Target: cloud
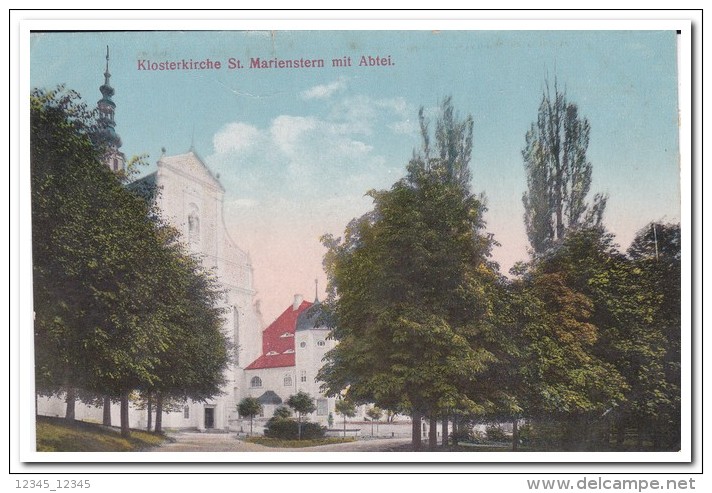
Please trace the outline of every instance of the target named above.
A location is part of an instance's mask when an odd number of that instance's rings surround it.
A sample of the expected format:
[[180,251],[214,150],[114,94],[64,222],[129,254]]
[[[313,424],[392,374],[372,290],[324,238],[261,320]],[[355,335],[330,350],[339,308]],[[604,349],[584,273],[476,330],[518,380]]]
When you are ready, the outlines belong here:
[[280,150],[286,154],[293,155],[298,145],[303,140],[303,136],[317,126],[317,120],[313,117],[304,117],[298,116],[280,115],[273,120],[270,129],[270,134],[273,141]]
[[227,153],[233,151],[243,151],[250,148],[257,142],[260,132],[256,127],[240,122],[233,122],[222,127],[213,137],[213,146],[216,152],[220,154]]
[[340,79],[328,84],[318,85],[301,92],[300,97],[305,100],[322,99],[327,99],[337,92],[343,90],[346,86],[345,79]]

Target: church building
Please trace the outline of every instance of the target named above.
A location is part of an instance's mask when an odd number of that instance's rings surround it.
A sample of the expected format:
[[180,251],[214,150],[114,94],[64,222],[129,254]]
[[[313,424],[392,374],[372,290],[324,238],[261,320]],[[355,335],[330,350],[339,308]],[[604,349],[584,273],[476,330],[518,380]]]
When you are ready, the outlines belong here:
[[[180,232],[191,253],[197,254],[207,268],[215,273],[224,292],[220,305],[226,313],[222,329],[233,350],[231,362],[225,372],[226,383],[222,394],[206,402],[186,402],[182,410],[163,412],[162,422],[163,428],[210,430],[238,430],[242,423],[236,407],[244,397],[255,396],[263,403],[263,417],[270,418],[276,407],[286,402],[290,395],[302,390],[314,397],[317,409],[311,418],[326,424],[329,413],[334,413],[334,401],[321,396],[315,377],[326,351],[335,345],[333,340],[327,340],[328,329],[318,326],[319,300],[311,303],[296,295],[293,303],[271,324],[264,330],[253,284],[253,271],[250,257],[230,236],[225,225],[223,210],[225,189],[192,147],[187,153],[170,156],[163,154],[159,158],[156,171],[128,185],[154,201],[165,219]],[[115,129],[114,90],[110,84],[108,47],[104,84],[99,87],[102,97],[97,104],[100,140],[109,145],[104,159],[107,166],[117,172],[125,170],[125,156],[120,150],[121,140]],[[64,401],[56,398],[38,398],[37,406],[39,415],[64,416]],[[76,419],[102,422],[102,408],[76,402]],[[147,424],[147,411],[130,408],[130,424],[131,428],[145,428]],[[118,404],[113,404],[112,415],[115,423],[119,415]]]

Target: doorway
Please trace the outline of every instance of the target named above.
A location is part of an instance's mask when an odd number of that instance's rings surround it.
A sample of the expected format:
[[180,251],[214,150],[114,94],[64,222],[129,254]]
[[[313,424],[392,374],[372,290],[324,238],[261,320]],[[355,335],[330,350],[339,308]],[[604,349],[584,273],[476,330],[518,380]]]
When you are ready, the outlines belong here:
[[206,407],[204,410],[205,414],[204,415],[204,425],[206,429],[210,429],[214,428],[215,424],[214,423],[214,413],[215,409],[211,407]]

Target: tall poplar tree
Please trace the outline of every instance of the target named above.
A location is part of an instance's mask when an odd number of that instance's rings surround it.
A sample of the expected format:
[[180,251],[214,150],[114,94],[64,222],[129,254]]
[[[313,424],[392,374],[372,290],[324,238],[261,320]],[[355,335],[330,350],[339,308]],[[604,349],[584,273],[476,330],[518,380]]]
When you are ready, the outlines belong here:
[[580,116],[577,105],[568,101],[565,92],[560,92],[556,80],[552,95],[548,81],[539,107],[537,119],[526,134],[526,143],[522,153],[527,179],[527,191],[523,196],[525,226],[533,253],[538,255],[561,242],[567,231],[582,226],[600,226],[604,213],[607,197],[601,194],[595,194],[592,204],[586,203],[591,184],[592,166],[586,155],[589,143],[590,125],[586,118]]

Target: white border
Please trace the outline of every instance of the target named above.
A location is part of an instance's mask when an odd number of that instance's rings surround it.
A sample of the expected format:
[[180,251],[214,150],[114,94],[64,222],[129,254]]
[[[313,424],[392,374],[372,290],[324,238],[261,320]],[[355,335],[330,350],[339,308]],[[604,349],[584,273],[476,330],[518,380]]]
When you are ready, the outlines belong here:
[[[683,231],[691,231],[691,190],[687,185],[692,180],[691,155],[691,96],[690,89],[692,30],[688,20],[545,20],[517,19],[501,20],[502,15],[494,12],[472,13],[473,20],[463,20],[464,15],[457,15],[458,19],[450,20],[456,14],[449,12],[427,12],[437,19],[420,19],[402,20],[404,12],[378,12],[371,14],[378,19],[364,21],[333,19],[342,16],[344,12],[288,13],[305,19],[249,20],[245,18],[273,17],[273,12],[253,11],[236,20],[211,20],[222,15],[217,12],[177,12],[199,20],[177,19],[146,20],[145,18],[165,16],[167,12],[103,12],[99,11],[69,12],[53,11],[48,13],[29,12],[29,16],[44,19],[22,21],[18,33],[16,25],[10,25],[20,40],[20,58],[16,61],[20,69],[19,87],[13,87],[13,95],[19,94],[19,114],[16,98],[11,99],[16,110],[11,122],[20,122],[21,133],[11,125],[11,142],[20,142],[20,150],[13,149],[11,163],[20,162],[19,190],[29,190],[29,158],[23,151],[29,148],[28,98],[29,92],[29,30],[179,30],[237,30],[347,30],[351,29],[400,30],[434,29],[491,30],[507,29],[556,30],[594,30],[678,29],[682,31],[680,38],[680,84],[682,217]],[[416,454],[370,453],[366,456],[356,453],[330,454],[328,460],[315,453],[289,453],[193,454],[183,457],[179,454],[148,453],[128,454],[92,454],[80,453],[38,454],[34,451],[34,423],[22,418],[20,434],[12,433],[11,448],[19,447],[21,461],[64,462],[144,462],[148,461],[191,462],[251,462],[338,461],[469,462],[475,460],[479,462],[545,462],[550,465],[518,466],[516,470],[541,472],[561,470],[562,462],[577,462],[576,470],[616,470],[615,466],[602,466],[599,462],[689,462],[692,457],[692,442],[683,442],[684,454],[657,453],[651,458],[651,453],[503,454],[448,454],[428,453]],[[11,218],[19,217],[20,246],[19,271],[15,270],[13,286],[19,285],[19,297],[11,297],[12,306],[20,306],[19,314],[26,321],[31,314],[31,263],[29,259],[29,193],[20,194],[18,202],[20,212],[11,210]],[[27,400],[26,395],[32,396],[31,352],[16,353],[17,335],[14,329],[10,334],[14,363],[21,356],[22,369],[20,416],[34,416],[33,399]],[[687,234],[683,252],[683,307],[690,306],[691,243]],[[683,436],[690,437],[690,407],[691,387],[688,379],[683,386],[684,415]],[[691,363],[687,357],[691,344],[689,331],[683,331],[683,368],[689,368]],[[22,331],[20,342],[24,348],[32,347],[32,331]],[[693,314],[683,308],[683,327],[691,327]],[[648,466],[627,466],[625,471],[650,470]],[[116,15],[129,20],[88,20]],[[697,364],[701,363],[701,349],[698,345],[695,356]],[[11,405],[11,416],[17,424],[17,408]],[[479,466],[479,470],[497,472],[497,467]],[[656,469],[667,470],[672,466],[659,464]],[[14,319],[10,327],[17,328],[19,319]],[[529,16],[532,12],[524,11],[519,16]],[[490,15],[498,20],[481,20]],[[63,464],[62,470],[76,470]],[[696,408],[696,418],[700,418],[701,410]],[[579,12],[564,12],[575,17]],[[314,18],[331,19],[325,23]],[[400,19],[385,20],[392,15]],[[698,372],[695,384],[700,385]],[[112,467],[102,468],[112,472]]]

